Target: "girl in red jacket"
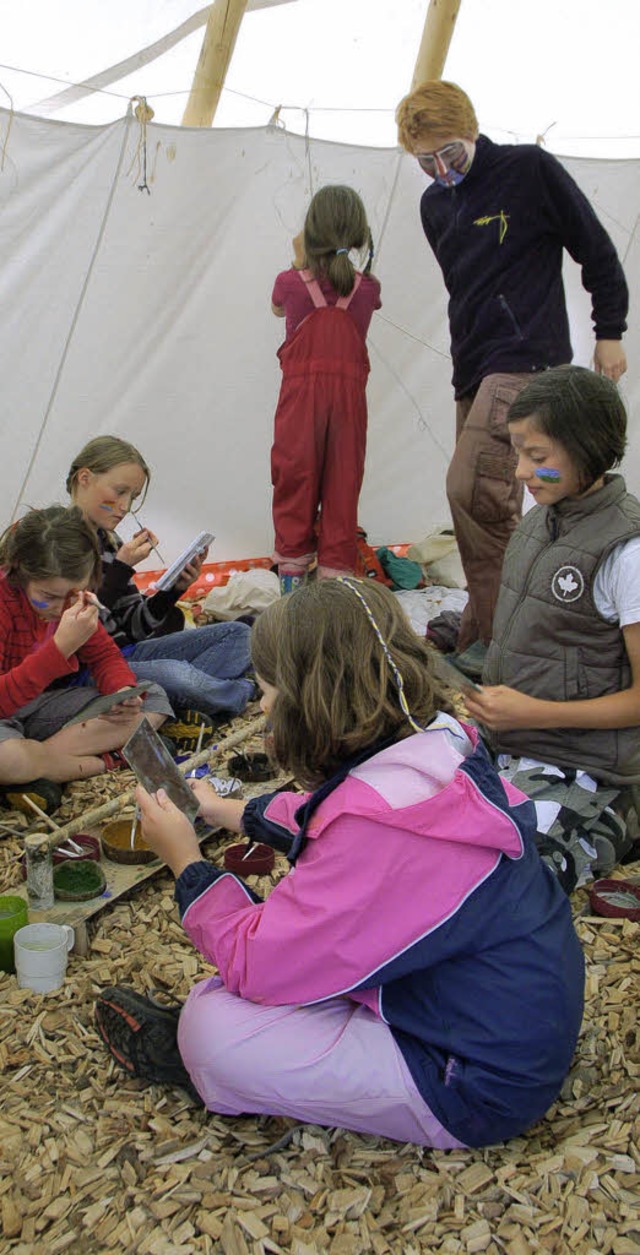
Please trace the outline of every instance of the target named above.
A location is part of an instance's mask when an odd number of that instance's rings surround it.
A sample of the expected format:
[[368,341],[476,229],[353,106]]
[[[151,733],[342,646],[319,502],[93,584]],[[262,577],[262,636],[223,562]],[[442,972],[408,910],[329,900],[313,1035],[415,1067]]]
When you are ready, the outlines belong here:
[[[103,715],[68,727],[64,725],[100,694],[112,693],[136,683],[135,676],[98,620],[99,601],[91,590],[100,580],[101,562],[95,536],[79,510],[56,507],[31,511],[6,532],[0,541],[0,784],[18,785],[23,793],[27,783],[43,776],[56,783],[98,775],[119,764],[111,751],[121,748],[141,720],[141,697],[128,698]],[[147,694],[143,710],[157,728],[172,711],[164,692],[154,685]],[[89,673],[85,683],[77,678],[85,667]]]

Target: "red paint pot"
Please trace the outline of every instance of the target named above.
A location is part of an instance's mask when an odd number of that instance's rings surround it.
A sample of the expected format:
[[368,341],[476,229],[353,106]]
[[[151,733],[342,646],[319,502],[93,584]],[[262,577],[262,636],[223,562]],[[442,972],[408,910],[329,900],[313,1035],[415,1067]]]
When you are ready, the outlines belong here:
[[[75,844],[81,847],[83,854],[78,854],[63,840],[60,844],[60,848],[53,847],[53,862],[54,866],[65,862],[83,859],[100,862],[101,852],[99,839],[87,833],[81,833],[75,835],[72,839]],[[20,861],[22,879],[26,878],[25,860],[23,854]],[[52,841],[55,836],[51,832]]]
[[226,869],[242,876],[253,875],[267,875],[273,870],[275,856],[273,848],[263,844],[258,844],[249,856],[244,858],[251,844],[242,843],[228,847],[224,854],[224,865]]
[[602,879],[594,882],[590,889],[590,902],[592,910],[598,915],[614,918],[625,918],[635,922],[640,921],[640,886],[630,881],[611,879]]

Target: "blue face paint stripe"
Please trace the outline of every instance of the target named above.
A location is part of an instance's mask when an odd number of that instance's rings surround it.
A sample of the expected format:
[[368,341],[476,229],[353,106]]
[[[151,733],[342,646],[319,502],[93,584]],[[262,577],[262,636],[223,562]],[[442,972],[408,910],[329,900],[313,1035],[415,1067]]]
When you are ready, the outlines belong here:
[[39,601],[34,598],[30,598],[30,603],[36,608],[41,609],[45,609],[49,608],[50,603],[47,601]]
[[561,474],[557,469],[549,467],[542,467],[536,469],[534,473],[537,478],[544,482],[558,482],[561,478]]

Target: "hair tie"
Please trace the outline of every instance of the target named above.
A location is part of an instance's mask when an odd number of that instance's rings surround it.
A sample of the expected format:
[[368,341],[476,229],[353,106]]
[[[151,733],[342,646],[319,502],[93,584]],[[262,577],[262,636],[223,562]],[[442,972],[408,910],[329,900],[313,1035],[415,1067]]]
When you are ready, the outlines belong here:
[[342,254],[348,254],[350,250],[347,248],[339,248],[335,250],[336,254],[336,256]]

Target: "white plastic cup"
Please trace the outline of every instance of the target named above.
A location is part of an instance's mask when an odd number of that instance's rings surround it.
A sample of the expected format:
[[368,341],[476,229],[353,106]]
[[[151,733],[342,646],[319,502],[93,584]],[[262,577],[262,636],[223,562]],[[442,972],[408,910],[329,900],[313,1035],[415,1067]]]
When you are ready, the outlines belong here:
[[14,954],[18,987],[28,988],[40,993],[49,992],[63,986],[69,953],[75,941],[75,934],[72,926],[49,923],[36,923],[24,926],[14,934]]

